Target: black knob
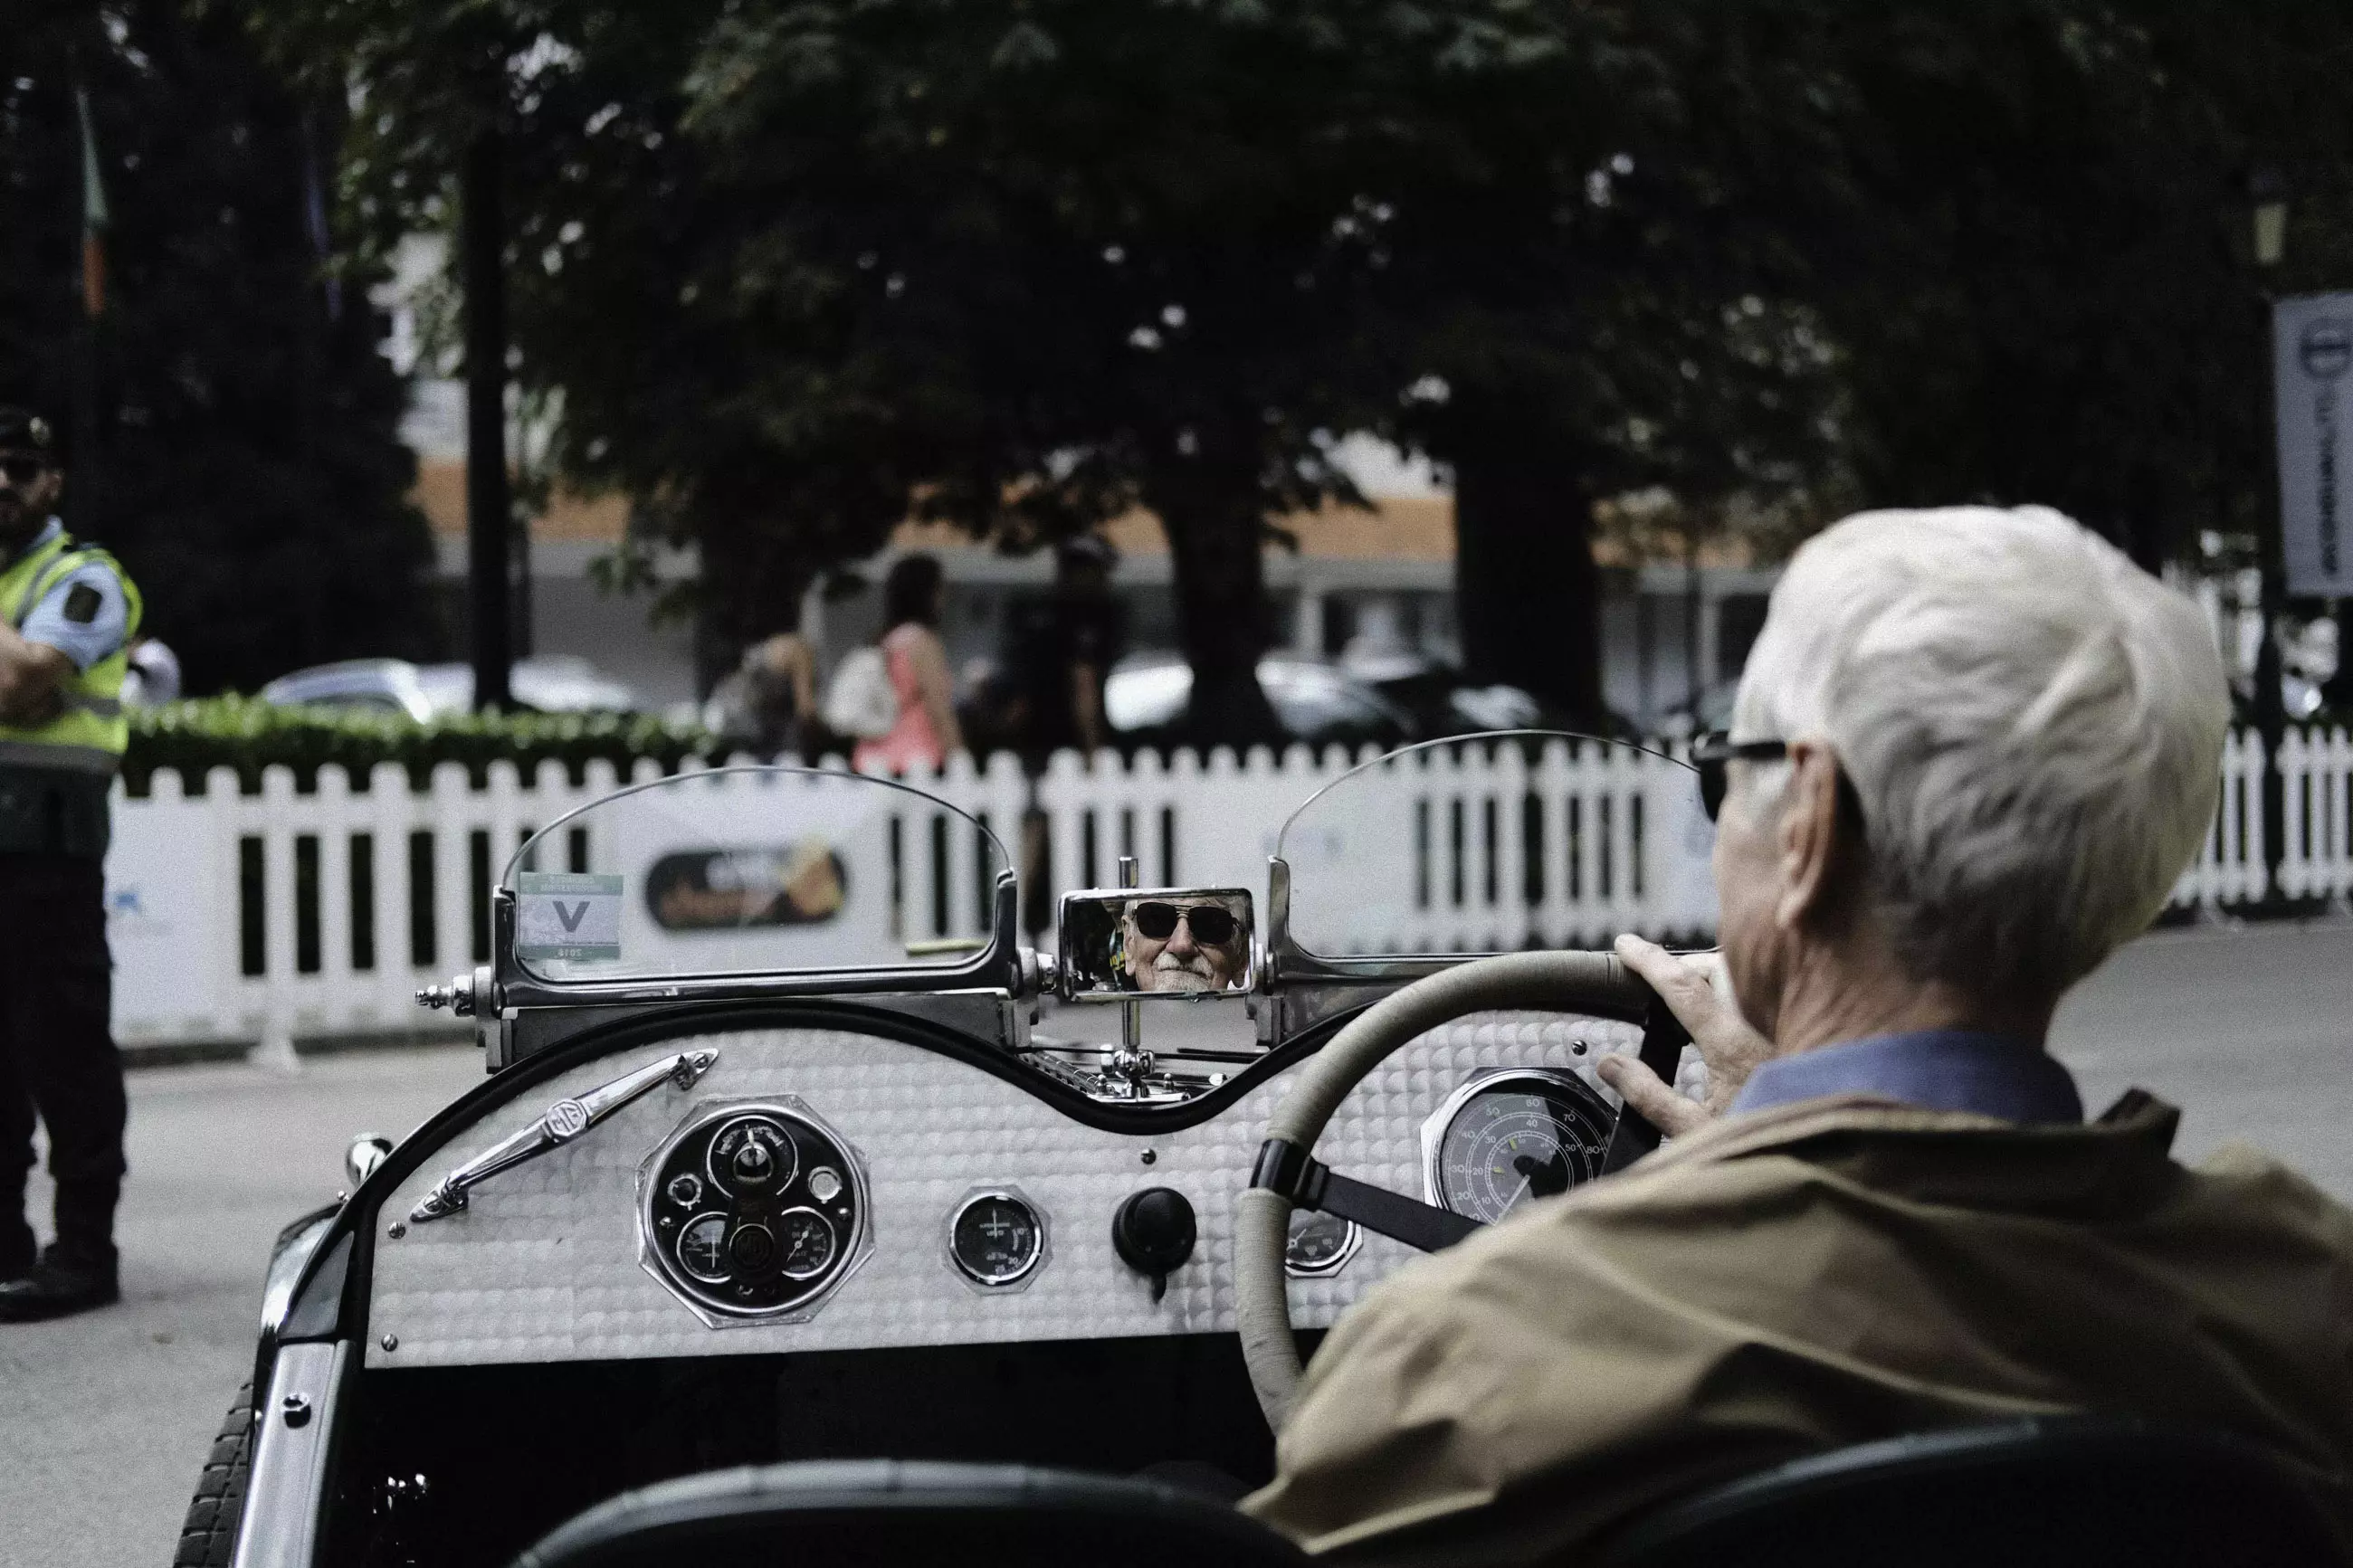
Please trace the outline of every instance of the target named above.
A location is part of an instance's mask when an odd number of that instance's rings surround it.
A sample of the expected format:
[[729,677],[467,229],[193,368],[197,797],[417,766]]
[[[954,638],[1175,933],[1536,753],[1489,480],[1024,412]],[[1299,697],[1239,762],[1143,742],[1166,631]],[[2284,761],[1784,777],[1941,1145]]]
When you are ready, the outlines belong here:
[[730,1242],[730,1254],[737,1268],[746,1272],[756,1273],[767,1268],[776,1259],[777,1249],[776,1237],[767,1227],[756,1225],[744,1225],[736,1229]]
[[1154,1279],[1155,1301],[1165,1286],[1166,1276],[1185,1263],[1191,1255],[1198,1238],[1195,1210],[1182,1193],[1169,1187],[1153,1187],[1132,1194],[1121,1204],[1113,1219],[1113,1240],[1117,1254],[1129,1267]]

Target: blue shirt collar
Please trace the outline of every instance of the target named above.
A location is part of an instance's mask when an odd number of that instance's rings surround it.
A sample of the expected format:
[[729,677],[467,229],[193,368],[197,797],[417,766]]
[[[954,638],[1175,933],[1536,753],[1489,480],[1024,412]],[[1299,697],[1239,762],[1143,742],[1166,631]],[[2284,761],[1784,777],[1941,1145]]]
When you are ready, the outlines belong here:
[[1968,1030],[1947,1029],[1890,1034],[1773,1058],[1754,1070],[1730,1109],[1736,1113],[1810,1099],[1850,1093],[1871,1094],[1926,1110],[1970,1113],[2020,1122],[2081,1122],[2083,1107],[2073,1076],[2043,1050],[2014,1037]]

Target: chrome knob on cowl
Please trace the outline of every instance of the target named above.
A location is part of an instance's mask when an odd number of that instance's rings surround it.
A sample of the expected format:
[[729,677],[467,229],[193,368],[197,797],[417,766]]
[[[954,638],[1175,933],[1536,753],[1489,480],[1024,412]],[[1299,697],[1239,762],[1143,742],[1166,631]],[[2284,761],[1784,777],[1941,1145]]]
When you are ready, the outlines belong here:
[[359,1188],[391,1152],[396,1145],[391,1139],[379,1134],[364,1133],[355,1137],[347,1148],[344,1157],[346,1173],[353,1190]]
[[1132,1194],[1120,1205],[1113,1218],[1112,1234],[1115,1252],[1129,1267],[1152,1279],[1155,1303],[1164,1297],[1167,1276],[1190,1258],[1198,1236],[1194,1207],[1182,1193],[1168,1187],[1152,1187]]

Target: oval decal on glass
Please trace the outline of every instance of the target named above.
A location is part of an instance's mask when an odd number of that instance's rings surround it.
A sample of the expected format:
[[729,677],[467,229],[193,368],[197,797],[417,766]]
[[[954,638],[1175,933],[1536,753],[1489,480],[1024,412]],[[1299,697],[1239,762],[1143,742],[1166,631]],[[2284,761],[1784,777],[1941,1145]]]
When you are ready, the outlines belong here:
[[649,911],[659,926],[674,932],[819,924],[832,920],[843,909],[848,890],[847,874],[840,858],[825,840],[811,837],[787,846],[762,846],[671,852],[656,860],[645,878],[645,892]]

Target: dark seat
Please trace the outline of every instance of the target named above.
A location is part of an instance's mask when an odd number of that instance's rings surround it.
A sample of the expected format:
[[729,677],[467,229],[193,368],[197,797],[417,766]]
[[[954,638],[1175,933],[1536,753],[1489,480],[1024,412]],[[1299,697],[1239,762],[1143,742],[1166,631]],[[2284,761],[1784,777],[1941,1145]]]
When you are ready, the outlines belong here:
[[1649,1515],[1612,1541],[1596,1561],[1596,1568],[1731,1568],[1787,1563],[1813,1568],[2325,1568],[2348,1562],[2344,1545],[2302,1479],[2265,1450],[2227,1434],[2119,1418],[2079,1416],[2030,1419],[1900,1437],[1805,1458],[1714,1489]]
[[667,1481],[617,1496],[572,1519],[523,1552],[512,1568],[695,1568],[789,1562],[799,1568],[952,1563],[1114,1564],[1137,1568],[1295,1568],[1305,1560],[1290,1543],[1219,1500],[1155,1481],[1019,1467],[922,1461],[807,1461],[710,1472]]

